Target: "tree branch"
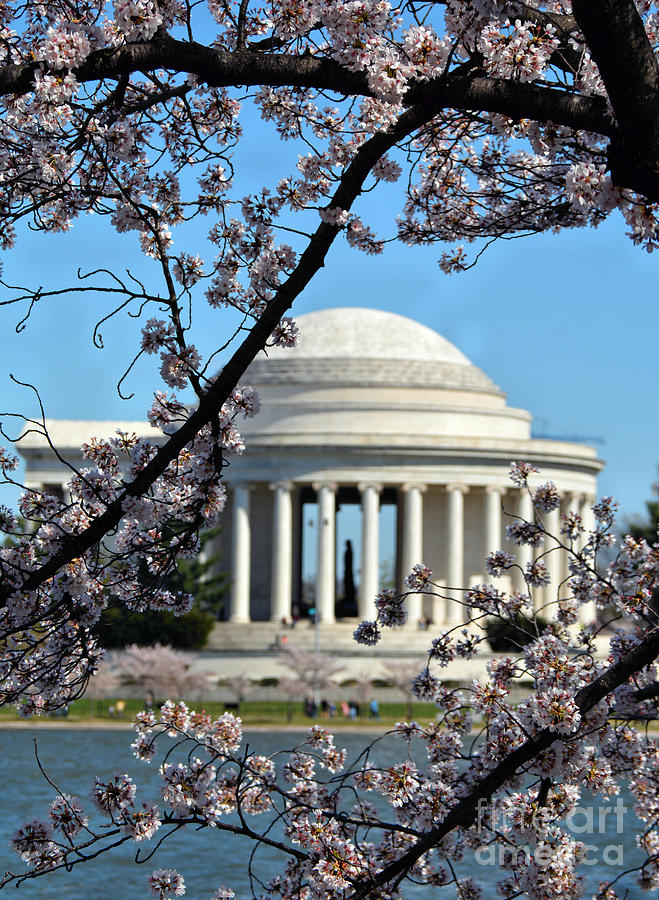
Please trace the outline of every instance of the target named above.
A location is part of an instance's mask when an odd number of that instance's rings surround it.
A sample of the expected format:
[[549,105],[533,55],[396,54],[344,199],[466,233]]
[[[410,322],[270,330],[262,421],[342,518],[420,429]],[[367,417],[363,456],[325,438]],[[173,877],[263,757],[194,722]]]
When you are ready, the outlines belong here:
[[[479,798],[490,798],[524,765],[529,763],[540,753],[556,741],[569,739],[546,729],[512,752],[492,771],[478,781],[469,795],[457,803],[447,815],[442,823],[427,833],[402,856],[366,881],[356,884],[355,889],[348,900],[359,900],[368,896],[371,892],[392,881],[397,875],[410,869],[420,857],[439,843],[449,833],[457,827],[468,828],[476,819]],[[577,692],[575,702],[581,713],[587,713],[617,687],[626,682],[631,675],[652,664],[659,654],[659,631],[655,631],[621,659],[591,683]]]
[[[193,75],[212,87],[243,86],[289,86],[333,91],[344,95],[373,96],[364,73],[351,71],[333,60],[304,55],[265,53],[247,49],[228,51],[207,47],[198,43],[181,41],[159,33],[150,41],[95,52],[75,72],[78,81],[86,83],[106,79],[118,79],[134,72],[164,68],[173,72]],[[448,75],[411,85],[404,99],[405,105],[432,104],[437,113],[443,108],[450,108],[501,113],[512,118],[528,118],[612,136],[613,130],[603,98],[582,96],[531,83],[521,83],[497,78],[456,76]],[[31,90],[37,63],[22,65],[7,65],[0,70],[0,95],[25,93]]]
[[659,683],[654,683],[637,690],[633,695],[633,699],[640,702],[644,700],[659,697]]
[[644,26],[633,0],[602,0],[596,4],[589,0],[573,0],[573,13],[585,37],[592,56],[598,67],[614,111],[619,130],[610,147],[609,160],[614,181],[645,194],[655,201],[659,198],[659,71],[654,53],[646,34]]
[[[74,559],[79,558],[120,524],[125,499],[144,495],[201,429],[216,416],[250,363],[263,348],[281,318],[324,263],[325,257],[339,231],[336,225],[321,222],[293,272],[276,293],[243,342],[199,401],[197,408],[184,423],[159,449],[153,458],[125,488],[124,492],[117,498],[83,531],[67,538],[60,549],[45,562],[27,576],[20,589],[28,591],[36,590]],[[416,107],[403,113],[390,131],[376,134],[361,147],[344,173],[329,206],[349,210],[358,195],[373,166],[388,149],[431,119],[435,112]],[[4,600],[16,588],[5,585],[0,591],[0,600]]]

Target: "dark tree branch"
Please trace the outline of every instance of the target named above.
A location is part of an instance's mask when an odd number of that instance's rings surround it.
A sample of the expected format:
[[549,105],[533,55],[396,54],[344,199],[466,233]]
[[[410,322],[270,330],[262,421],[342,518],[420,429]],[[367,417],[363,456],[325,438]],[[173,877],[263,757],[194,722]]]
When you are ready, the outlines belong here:
[[644,26],[633,0],[603,0],[596,4],[589,0],[573,0],[573,11],[606,87],[620,131],[610,145],[609,160],[614,182],[645,194],[654,201],[659,200],[659,71],[654,53],[646,34]]
[[434,80],[411,87],[405,99],[419,103],[435,101],[443,108],[499,113],[514,119],[528,118],[541,122],[550,122],[580,130],[591,131],[610,138],[616,133],[603,98],[582,96],[536,85],[487,77],[453,77],[449,75],[444,79]]
[[[83,531],[67,538],[60,549],[38,568],[29,574],[21,586],[21,590],[36,590],[74,559],[79,558],[118,526],[123,514],[123,503],[127,498],[144,495],[203,427],[215,418],[248,366],[265,345],[279,321],[319,269],[323,267],[325,258],[339,230],[337,226],[321,222],[293,272],[271,300],[243,342],[199,401],[197,408],[184,423],[159,449],[153,458],[126,487],[119,497],[107,505],[106,510]],[[423,108],[412,108],[401,115],[389,132],[376,134],[362,146],[345,172],[329,205],[347,210],[352,206],[373,166],[392,146],[427,122],[435,114]],[[0,589],[0,602],[16,588],[5,586]]]
[[[347,95],[373,96],[364,74],[351,71],[334,61],[311,56],[264,53],[251,50],[224,51],[158,34],[149,42],[95,52],[75,73],[80,82],[91,82],[106,79],[118,79],[134,72],[164,68],[173,72],[193,74],[211,87],[268,85],[315,88]],[[431,103],[437,112],[449,108],[500,113],[515,118],[529,118],[612,136],[613,130],[603,99],[596,97],[585,97],[531,83],[522,83],[493,78],[454,76],[450,74],[411,86],[404,99],[407,106]],[[0,72],[0,95],[25,93],[31,90],[36,64],[5,66]]]
[[[512,752],[491,772],[478,781],[470,794],[453,807],[442,823],[427,833],[401,857],[370,878],[355,885],[355,889],[348,900],[357,900],[367,897],[381,886],[389,883],[401,873],[409,870],[421,856],[437,845],[445,836],[458,827],[469,828],[476,819],[479,798],[490,798],[522,767],[530,762],[557,740],[567,739],[553,731],[546,729]],[[627,681],[630,676],[652,664],[659,654],[659,631],[655,631],[595,680],[577,692],[575,702],[582,715],[587,713],[616,688]]]
[[659,683],[654,683],[638,690],[633,695],[633,699],[639,702],[648,699],[652,699],[659,696]]
[[245,48],[246,42],[246,27],[247,13],[249,2],[249,0],[241,0],[239,12],[237,32],[237,48],[241,50]]

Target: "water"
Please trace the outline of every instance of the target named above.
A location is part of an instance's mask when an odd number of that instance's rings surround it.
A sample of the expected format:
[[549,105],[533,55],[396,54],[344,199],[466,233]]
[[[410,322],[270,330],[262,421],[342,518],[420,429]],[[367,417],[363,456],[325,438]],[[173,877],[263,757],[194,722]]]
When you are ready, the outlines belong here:
[[[79,796],[95,822],[87,796],[95,774],[109,776],[118,772],[133,775],[139,785],[138,800],[158,799],[157,765],[146,766],[133,758],[130,748],[133,732],[92,729],[81,730],[64,727],[60,729],[0,729],[0,754],[6,765],[1,784],[0,870],[23,871],[23,864],[7,844],[12,833],[23,823],[35,817],[44,818],[54,793],[39,771],[34,756],[34,738],[38,739],[38,753],[44,769],[61,790]],[[209,828],[197,832],[183,830],[164,843],[149,860],[135,866],[135,849],[139,846],[143,857],[151,851],[156,840],[138,845],[131,843],[67,872],[57,872],[23,883],[17,895],[10,884],[3,891],[19,900],[139,900],[150,896],[145,880],[154,868],[175,867],[184,875],[189,900],[207,900],[222,883],[235,889],[240,900],[266,893],[255,883],[250,887],[246,861],[253,846],[239,838]],[[588,856],[596,863],[585,868],[586,897],[593,895],[600,880],[612,878],[643,859],[634,842],[639,829],[629,796],[622,797],[627,812],[617,817],[613,812],[602,817],[597,808],[589,814],[586,799],[581,804],[586,811],[574,820],[581,840],[593,847]],[[470,874],[486,886],[485,898],[496,898],[494,883],[502,876],[495,859],[483,860],[486,864],[476,865],[470,854],[458,870],[460,875]],[[299,743],[302,733],[247,733],[250,749],[265,754]],[[254,860],[254,870],[264,881],[282,869],[283,854],[270,848],[260,848]],[[375,759],[378,764],[390,763],[404,756],[404,746],[399,739],[387,738],[377,746]],[[445,893],[435,889],[409,886],[404,889],[404,897],[416,900],[454,896],[454,888]],[[349,759],[354,758],[368,741],[360,734],[337,735],[336,743],[347,748]],[[628,887],[628,900],[645,900],[649,895],[639,890],[631,874],[617,884],[620,897]],[[252,818],[250,822],[256,829],[262,819]]]

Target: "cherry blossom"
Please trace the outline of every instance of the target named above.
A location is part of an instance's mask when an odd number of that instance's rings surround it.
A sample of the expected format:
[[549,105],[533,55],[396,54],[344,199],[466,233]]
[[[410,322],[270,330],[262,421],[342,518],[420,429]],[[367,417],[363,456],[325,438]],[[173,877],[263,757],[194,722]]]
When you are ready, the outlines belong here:
[[421,590],[430,582],[432,575],[432,571],[429,567],[422,563],[418,563],[413,566],[411,573],[406,578],[406,585],[412,590]]
[[359,643],[367,645],[373,645],[379,642],[380,636],[380,632],[376,622],[363,621],[353,633],[354,639]]
[[560,495],[554,483],[550,482],[538,487],[533,494],[533,502],[536,508],[542,512],[546,513],[558,508],[560,504]]
[[175,869],[158,869],[153,871],[149,878],[149,886],[153,894],[161,900],[171,900],[175,897],[185,895],[185,883],[183,877]]
[[56,798],[50,806],[49,815],[53,828],[59,830],[68,837],[76,835],[87,824],[87,819],[77,798],[66,795],[62,795]]

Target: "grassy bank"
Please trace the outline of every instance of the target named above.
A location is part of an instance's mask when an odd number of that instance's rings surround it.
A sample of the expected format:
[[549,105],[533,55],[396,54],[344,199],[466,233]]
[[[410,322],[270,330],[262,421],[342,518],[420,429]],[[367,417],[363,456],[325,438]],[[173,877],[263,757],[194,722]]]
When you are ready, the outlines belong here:
[[[362,726],[373,726],[381,729],[391,726],[397,721],[410,718],[406,703],[380,703],[380,721],[368,717],[368,706],[364,707],[363,714],[356,719],[349,719],[339,715],[331,719],[318,716],[313,720],[304,715],[302,703],[298,701],[290,705],[285,701],[245,701],[237,708],[232,707],[228,710],[240,716],[246,726],[270,726],[297,725],[304,728],[316,721],[332,729],[358,724]],[[129,723],[135,714],[145,707],[143,700],[117,698],[98,700],[83,698],[73,703],[67,714],[47,717],[49,722],[74,723],[87,723],[91,726],[95,723]],[[226,711],[228,704],[210,701],[206,702],[190,700],[189,705],[198,711],[202,709],[214,718]],[[428,722],[435,717],[435,709],[430,703],[412,703],[412,718],[419,722]],[[0,711],[0,723],[20,719],[12,708],[3,707]],[[35,717],[32,721],[38,725],[41,717]]]

